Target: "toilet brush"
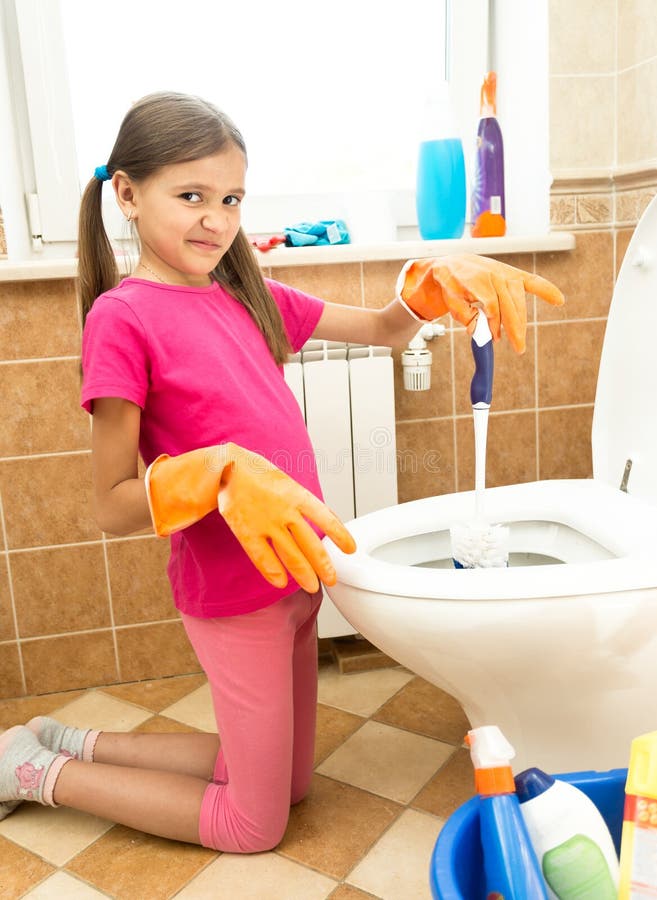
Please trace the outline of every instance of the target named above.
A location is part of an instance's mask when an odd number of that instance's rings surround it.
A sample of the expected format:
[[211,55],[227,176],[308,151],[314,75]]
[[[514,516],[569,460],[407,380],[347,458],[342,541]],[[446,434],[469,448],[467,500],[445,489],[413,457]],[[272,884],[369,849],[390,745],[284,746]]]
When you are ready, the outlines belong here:
[[492,337],[486,316],[480,311],[472,337],[471,344],[475,367],[470,389],[475,431],[475,518],[467,522],[453,525],[450,530],[453,563],[456,568],[479,568],[502,567],[508,565],[508,527],[489,524],[484,517],[483,504],[485,485],[485,466],[488,417],[491,401],[494,363]]

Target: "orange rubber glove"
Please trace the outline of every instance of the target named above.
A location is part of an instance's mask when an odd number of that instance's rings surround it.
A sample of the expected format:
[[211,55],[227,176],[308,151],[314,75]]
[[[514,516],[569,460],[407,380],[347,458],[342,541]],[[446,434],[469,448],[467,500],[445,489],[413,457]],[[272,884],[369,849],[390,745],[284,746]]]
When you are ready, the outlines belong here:
[[304,589],[312,593],[319,589],[319,579],[332,586],[336,580],[336,573],[321,540],[306,520],[314,522],[344,553],[355,551],[355,542],[340,520],[315,496],[262,456],[231,443],[186,452],[176,457],[161,455],[147,468],[145,484],[151,515],[156,533],[163,537],[190,525],[217,508],[253,563],[266,580],[277,587],[283,587],[288,583],[286,569]]
[[514,350],[519,354],[525,351],[526,319],[526,292],[532,293],[557,307],[564,303],[563,294],[554,284],[541,277],[492,259],[471,254],[444,257],[410,260],[401,271],[397,284],[397,297],[411,313],[422,320],[433,320],[447,313],[467,328],[469,333],[473,333],[479,308],[484,310],[494,340],[500,340],[502,327]]

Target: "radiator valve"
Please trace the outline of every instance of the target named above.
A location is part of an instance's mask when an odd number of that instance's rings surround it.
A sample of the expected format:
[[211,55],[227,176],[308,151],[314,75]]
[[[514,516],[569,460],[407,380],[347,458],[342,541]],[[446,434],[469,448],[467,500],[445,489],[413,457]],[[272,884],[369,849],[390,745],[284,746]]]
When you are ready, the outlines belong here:
[[446,326],[436,323],[427,323],[420,328],[415,336],[409,343],[408,348],[401,355],[401,363],[403,368],[404,388],[411,391],[430,390],[432,354],[427,348],[427,342],[438,336],[444,335]]

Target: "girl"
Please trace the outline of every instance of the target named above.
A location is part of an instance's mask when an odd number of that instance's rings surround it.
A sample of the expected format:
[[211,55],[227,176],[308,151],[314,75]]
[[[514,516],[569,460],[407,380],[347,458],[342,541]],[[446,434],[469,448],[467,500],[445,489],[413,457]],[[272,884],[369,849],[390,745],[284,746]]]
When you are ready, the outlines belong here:
[[[281,364],[310,337],[383,345],[406,344],[418,328],[417,315],[433,318],[447,311],[469,326],[483,305],[498,337],[501,323],[524,337],[524,287],[551,292],[526,273],[477,257],[445,259],[405,267],[400,280],[400,299],[379,311],[331,305],[263,277],[240,224],[240,205],[245,192],[246,151],[240,133],[226,116],[202,99],[178,94],[156,94],[143,98],[128,111],[107,164],[97,169],[80,202],[79,284],[84,320],[82,406],[93,416],[92,455],[96,517],[101,530],[121,536],[153,525],[158,536],[171,535],[170,578],[175,604],[210,684],[221,745],[217,734],[144,734],[100,732],[67,727],[41,716],[0,736],[0,819],[24,799],[71,807],[155,834],[234,853],[273,849],[284,835],[290,806],[305,797],[312,774],[316,700],[316,618],[321,597],[320,582],[333,583],[336,576],[319,535],[326,534],[346,553],[355,549],[348,531],[322,502],[312,451],[299,408],[283,380]],[[132,276],[120,281],[101,215],[101,192],[110,179],[121,211],[136,229],[141,256]],[[138,454],[147,465],[146,480],[138,478]]]

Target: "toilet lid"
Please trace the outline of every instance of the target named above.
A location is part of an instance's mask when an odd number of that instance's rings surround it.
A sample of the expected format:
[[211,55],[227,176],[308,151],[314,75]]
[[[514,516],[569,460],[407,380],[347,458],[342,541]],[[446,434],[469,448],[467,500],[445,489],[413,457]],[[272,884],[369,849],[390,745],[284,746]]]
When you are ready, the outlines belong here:
[[629,245],[616,283],[610,308],[601,357],[592,428],[593,475],[615,487],[620,487],[628,459],[632,463],[627,485],[628,493],[642,498],[657,506],[657,198],[655,196],[639,221]]

